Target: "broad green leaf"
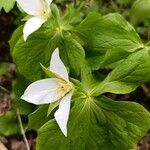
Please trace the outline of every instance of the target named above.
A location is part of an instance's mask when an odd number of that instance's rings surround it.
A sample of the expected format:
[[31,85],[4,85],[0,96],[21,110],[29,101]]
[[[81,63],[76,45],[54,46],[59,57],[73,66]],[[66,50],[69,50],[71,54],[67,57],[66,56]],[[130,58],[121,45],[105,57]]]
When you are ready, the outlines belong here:
[[102,148],[104,150],[127,150],[135,147],[140,138],[146,133],[150,126],[150,114],[140,105],[136,103],[130,102],[124,102],[114,101],[105,97],[101,97],[97,99],[91,97],[86,99],[76,99],[71,112],[69,120],[68,129],[68,133],[67,138],[63,135],[55,121],[51,120],[41,127],[38,134],[37,145],[37,150],[45,149],[46,150],[50,148],[54,150],[98,150]]
[[101,21],[102,17],[99,13],[96,13],[92,12],[94,13],[89,13],[85,19],[76,27],[73,29],[74,32],[84,39],[85,44],[88,44],[89,38],[91,37],[89,37],[91,34],[91,30],[94,29],[92,30],[96,29]]
[[89,63],[85,62],[81,70],[81,80],[83,89],[87,92],[88,90],[93,89],[91,88],[95,85],[96,81],[93,74],[92,73],[91,67],[90,67]]
[[109,74],[108,75],[105,80],[96,87],[93,92],[95,96],[96,95],[99,95],[103,93],[108,92],[119,94],[123,94],[128,93],[133,91],[139,86],[145,82],[150,81],[150,48],[148,47],[146,48],[136,52],[131,55],[125,60],[121,63]]
[[47,116],[49,116],[53,111],[57,106],[58,108],[58,106],[60,102],[60,100],[57,101],[50,104],[49,105],[47,113]]
[[130,12],[131,16],[130,15],[131,19],[130,19],[132,23],[136,25],[137,24],[143,21],[147,18],[150,18],[150,1],[148,0],[136,0],[133,5],[131,9],[131,14]]
[[29,118],[28,129],[33,129],[37,130],[44,124],[50,120],[51,119],[50,115],[48,118],[47,113],[48,109],[48,105],[42,105],[40,106],[32,113],[28,116]]
[[23,25],[22,25],[16,29],[13,33],[11,39],[9,41],[10,49],[12,54],[12,52],[15,46],[19,40],[21,37],[22,39],[23,31]]
[[16,113],[13,111],[9,111],[7,112],[2,116],[0,116],[0,134],[3,135],[9,136],[10,135],[20,133],[19,123],[17,119]]
[[144,46],[143,45],[140,38],[133,27],[120,15],[118,14],[110,14],[103,16],[100,15],[96,13],[90,13],[81,24],[77,27],[75,32],[86,41],[85,44],[87,51],[87,58],[93,69],[98,69],[102,66],[105,66],[117,61],[127,56],[131,53],[140,48]]
[[0,0],[0,12],[2,8],[3,9],[6,10],[4,11],[8,13],[14,6],[15,4],[15,0]]
[[[44,73],[42,69],[41,68],[40,63],[41,63],[45,66],[49,66],[50,58],[51,54],[56,47],[58,42],[59,42],[59,37],[56,33],[44,28],[42,29],[41,27],[41,29],[34,33],[30,35],[30,36],[26,42],[23,41],[22,36],[15,45],[12,46],[13,50],[13,58],[15,62],[17,65],[19,72],[25,76],[28,80],[33,81],[37,80],[44,77]],[[17,34],[12,37],[15,38],[19,34]],[[14,39],[10,40],[13,41],[13,40]],[[14,44],[14,42],[12,43]]]
[[12,104],[13,108],[18,108],[20,112],[20,114],[29,115],[27,114],[31,113],[34,109],[33,105],[19,98],[23,95],[23,94],[26,88],[29,84],[30,82],[25,78],[21,75],[17,74],[17,79],[13,82],[12,97],[13,101],[12,99]]
[[78,91],[82,91],[83,88],[81,82],[79,80],[72,78],[70,78],[70,80],[73,84],[73,87],[74,85],[77,90],[78,88]]
[[54,4],[53,3],[49,6],[51,6],[51,10],[53,17],[57,19],[58,21],[60,18],[60,13],[58,7]]
[[[69,69],[70,67],[70,70],[67,70],[77,75],[79,75],[82,66],[84,61],[84,50],[80,44],[74,39],[71,37],[64,37],[61,41],[59,45],[60,51],[60,55],[64,61],[64,62],[68,68]],[[41,66],[42,68],[45,73],[50,77],[56,77],[62,79],[60,76],[52,72],[47,68],[45,68],[42,64]]]
[[71,72],[73,73],[71,74],[79,75],[81,71],[81,68],[84,62],[84,58],[85,56],[83,47],[74,39],[70,36],[67,36],[63,38],[60,43],[59,47],[60,51],[60,55],[66,65],[67,66],[69,67]]
[[81,45],[70,35],[68,37],[68,32],[66,31],[61,31],[62,33],[58,30],[57,31],[57,27],[55,23],[52,22],[49,27],[48,23],[42,28],[30,35],[27,41],[25,42],[23,41],[22,36],[19,39],[20,31],[19,29],[15,32],[10,41],[10,43],[12,51],[13,58],[18,68],[18,71],[23,75],[30,81],[34,81],[42,78],[45,76],[44,73],[41,68],[40,63],[47,67],[49,66],[49,65],[51,54],[56,47],[60,47],[60,56],[65,64],[67,66],[68,66],[72,74],[79,75],[83,63],[84,57],[84,51]]
[[83,85],[88,89],[89,87],[89,85],[90,87],[93,82],[93,77],[91,69],[89,65],[87,64],[89,63],[85,63],[82,68],[81,73],[81,80]]

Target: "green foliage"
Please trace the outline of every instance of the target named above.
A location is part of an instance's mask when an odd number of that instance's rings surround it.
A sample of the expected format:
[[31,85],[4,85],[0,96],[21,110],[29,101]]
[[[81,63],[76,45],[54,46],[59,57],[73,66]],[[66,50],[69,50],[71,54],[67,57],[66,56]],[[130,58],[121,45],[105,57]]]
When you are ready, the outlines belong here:
[[[10,41],[11,53],[17,67],[18,75],[13,87],[13,107],[18,108],[22,114],[28,115],[29,118],[28,129],[34,129],[38,131],[37,150],[47,150],[50,148],[53,150],[68,150],[72,149],[77,150],[99,150],[101,146],[103,150],[126,150],[134,148],[138,142],[150,128],[150,115],[148,111],[144,109],[141,105],[133,102],[116,101],[103,96],[104,93],[125,94],[132,92],[139,86],[150,80],[150,47],[143,42],[133,26],[121,15],[117,13],[112,13],[104,15],[94,12],[90,13],[83,19],[84,15],[89,12],[94,10],[98,11],[98,7],[95,8],[95,2],[93,9],[82,10],[82,2],[75,7],[71,4],[66,6],[66,11],[61,10],[61,12],[55,4],[51,4],[51,16],[43,26],[28,37],[27,42],[23,41],[22,34],[23,26],[21,26],[14,32]],[[52,52],[59,47],[60,57],[68,70],[70,79],[73,84],[74,92],[72,100],[68,126],[68,134],[66,138],[60,130],[54,118],[54,113],[60,101],[48,105],[44,105],[38,106],[35,110],[33,105],[27,103],[20,98],[26,88],[31,82],[45,78],[46,76],[54,78],[61,78],[49,70],[49,64]],[[116,0],[122,6],[133,3],[132,0],[127,0],[123,2],[122,0]],[[132,11],[136,10],[139,2],[137,0],[133,6]],[[109,67],[111,68],[108,73],[103,74],[103,70]],[[0,118],[4,124],[7,120]],[[61,3],[61,1],[56,2]]]
[[139,104],[127,102],[116,102],[112,100],[105,97],[101,97],[99,98],[86,98],[88,99],[79,98],[75,100],[75,103],[72,109],[68,126],[68,135],[66,139],[63,135],[54,120],[49,121],[40,128],[39,133],[37,144],[37,150],[43,149],[47,150],[50,146],[54,150],[68,150],[72,149],[76,150],[80,149],[81,150],[86,150],[84,149],[91,150],[91,149],[98,150],[101,146],[105,150],[125,150],[133,148],[136,144],[137,140],[144,135],[143,132],[146,132],[149,127],[149,119],[146,118],[150,118],[149,113],[141,106]]
[[48,105],[42,105],[44,106],[39,106],[36,111],[35,111],[29,115],[29,118],[28,129],[33,129],[37,130],[44,124],[52,118],[48,117],[47,116]]
[[[59,26],[55,20],[52,24],[53,25],[49,26],[48,21],[45,27],[41,28],[36,32],[32,34],[26,42],[26,43],[23,41],[21,31],[21,27],[16,30],[13,35],[11,40],[10,41],[12,53],[14,59],[17,65],[19,72],[25,76],[28,80],[33,81],[37,80],[44,77],[44,74],[41,68],[40,63],[47,67],[49,66],[50,58],[51,54],[56,47],[59,46],[62,59],[66,65],[67,66],[69,67],[71,72],[77,74],[75,75],[79,75],[83,63],[84,57],[84,51],[82,47],[78,41],[71,36],[68,30],[70,30],[70,26],[66,25]],[[49,20],[50,23],[52,21],[50,20]],[[54,11],[56,12],[56,8]],[[59,17],[56,18],[60,19]],[[58,12],[57,15],[59,15]]]
[[133,24],[137,24],[142,22],[143,21],[147,18],[150,18],[150,1],[148,0],[136,0],[133,5],[131,11],[130,15],[131,13],[131,21]]
[[83,38],[86,37],[86,45],[88,53],[87,54],[88,60],[94,70],[120,60],[121,59],[125,58],[131,53],[144,46],[141,41],[141,40],[135,30],[121,15],[117,14],[109,14],[102,17],[98,14],[96,13],[92,13],[87,16],[87,17],[76,29],[79,35],[83,37]]
[[27,42],[25,43],[22,38],[19,38],[19,39],[14,47],[13,52],[12,51],[14,59],[18,67],[19,72],[25,76],[25,77],[31,81],[34,81],[44,77],[43,71],[42,70],[40,64],[41,63],[46,66],[48,66],[49,65],[50,57],[51,54],[53,49],[56,48],[56,45],[58,41],[58,36],[53,32],[46,31],[43,29],[42,29],[37,32],[31,35]]
[[12,100],[12,105],[14,108],[18,108],[20,113],[20,114],[27,115],[29,114],[34,110],[33,105],[26,102],[20,99],[20,98],[28,84],[29,84],[29,81],[27,80],[22,76],[18,74],[17,73],[17,78],[13,83],[13,91],[12,96],[13,102]]
[[8,13],[12,8],[13,8],[15,4],[15,0],[1,0],[0,3],[0,12],[2,9],[6,10],[4,11]]
[[82,46],[74,39],[70,36],[63,38],[59,45],[60,53],[64,62],[66,65],[67,66],[72,69],[72,73],[79,75],[79,74],[81,70],[82,64],[83,66],[84,56],[84,50]]
[[150,81],[150,75],[149,77],[150,71],[149,67],[150,65],[150,53],[149,55],[150,50],[149,47],[144,49],[143,49],[134,53],[116,67],[106,78],[102,83],[100,83],[93,93],[94,93],[97,95],[107,92],[109,92],[119,94],[125,94],[133,91],[140,85],[148,81]]
[[11,38],[9,42],[10,46],[10,47],[11,53],[12,51],[19,40],[21,36],[22,38],[23,30],[23,26],[22,25],[18,27],[13,33]]
[[13,134],[20,133],[20,130],[17,117],[16,113],[13,111],[8,111],[7,113],[2,116],[0,116],[0,134],[8,136]]

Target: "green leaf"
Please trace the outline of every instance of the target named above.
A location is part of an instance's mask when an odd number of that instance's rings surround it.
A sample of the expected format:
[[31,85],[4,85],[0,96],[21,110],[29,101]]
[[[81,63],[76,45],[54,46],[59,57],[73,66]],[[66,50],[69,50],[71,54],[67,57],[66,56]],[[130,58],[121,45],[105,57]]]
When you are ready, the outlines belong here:
[[135,147],[140,138],[146,133],[150,126],[150,114],[140,105],[136,103],[128,102],[122,102],[114,101],[105,97],[101,97],[97,99],[92,98],[82,99],[76,99],[69,119],[68,128],[68,133],[67,138],[63,135],[55,121],[51,120],[41,127],[38,134],[37,145],[37,150],[45,149],[45,150],[50,148],[54,150],[71,150],[69,149],[78,150],[98,150],[101,148],[104,150],[127,150]]
[[15,46],[21,37],[22,37],[23,33],[23,25],[20,26],[14,31],[10,40],[9,41],[10,48],[11,52],[11,54]]
[[7,112],[2,116],[0,116],[0,134],[3,135],[9,136],[10,135],[20,133],[20,129],[18,120],[17,119],[16,113],[13,111],[9,111]]
[[100,67],[108,65],[121,59],[126,57],[127,56],[131,53],[142,47],[143,47],[143,45],[139,36],[136,32],[135,30],[121,15],[117,14],[110,14],[103,16],[100,15],[96,13],[90,13],[76,29],[75,31],[78,35],[84,39],[85,39],[85,43],[87,51],[87,58],[93,69],[99,69]]
[[[41,63],[45,66],[49,66],[49,63],[51,54],[56,47],[59,41],[59,36],[54,32],[49,29],[42,28],[32,34],[30,36],[26,42],[23,41],[22,36],[15,45],[14,47],[14,42],[12,42],[13,53],[13,58],[15,62],[17,65],[19,72],[25,76],[28,80],[33,81],[43,78],[45,76],[43,71],[41,68],[40,63]],[[13,37],[12,41],[15,39],[18,34],[15,34]]]
[[53,15],[54,18],[58,20],[60,19],[60,15],[59,10],[57,6],[58,5],[56,5],[52,3],[50,6],[51,6],[51,11]]
[[12,51],[13,58],[18,67],[18,71],[23,75],[30,81],[34,81],[39,79],[44,78],[45,75],[40,66],[40,63],[47,67],[48,65],[49,67],[50,58],[53,51],[56,47],[60,47],[60,56],[65,64],[65,65],[69,67],[71,74],[79,75],[83,63],[84,57],[84,51],[82,47],[70,34],[68,35],[69,32],[65,31],[61,31],[62,33],[59,31],[55,21],[54,21],[52,22],[51,22],[50,26],[48,26],[48,22],[45,26],[46,27],[41,28],[37,31],[31,34],[26,42],[23,41],[22,37],[19,38],[20,32],[19,28],[16,32],[15,32],[10,41],[10,43]]
[[137,24],[145,20],[145,19],[150,17],[150,1],[148,0],[136,0],[133,5],[131,9],[131,13],[130,11],[131,17],[130,15],[131,19],[130,19],[132,23],[136,25]]
[[44,124],[51,119],[51,116],[48,117],[47,114],[48,109],[48,105],[42,105],[40,106],[32,113],[28,116],[29,118],[28,129],[33,129],[37,130]]
[[13,108],[18,108],[20,112],[20,114],[28,115],[30,113],[34,110],[34,106],[32,104],[25,101],[19,98],[23,95],[23,94],[26,88],[29,84],[30,82],[24,78],[24,76],[17,74],[17,79],[13,82],[12,97],[12,104]]
[[150,62],[150,48],[146,48],[134,53],[127,58],[126,60],[121,63],[107,76],[105,80],[96,87],[93,91],[94,94],[92,95],[99,95],[103,93],[108,92],[119,94],[123,94],[128,93],[133,91],[139,86],[145,82],[150,81],[150,68],[149,70]]
[[78,75],[80,74],[82,65],[83,65],[85,56],[83,47],[74,39],[70,36],[67,36],[63,38],[60,43],[59,47],[60,51],[60,55],[66,66],[68,66],[70,68],[70,72],[73,74]]
[[1,12],[2,8],[6,11],[4,12],[8,12],[7,13],[13,8],[15,4],[15,0],[1,0],[0,3],[0,10]]
[[47,115],[48,117],[59,104],[60,102],[60,100],[57,101],[50,104],[49,105],[48,112],[47,110]]
[[92,73],[91,67],[90,66],[88,62],[85,62],[81,70],[81,77],[82,87],[87,93],[87,91],[92,89],[92,88],[95,84],[96,83],[97,83]]
[[99,23],[100,21],[101,23],[102,16],[98,13],[96,13],[92,12],[94,13],[89,13],[85,19],[76,27],[72,30],[78,35],[84,39],[85,44],[88,44],[88,41],[90,37],[89,37],[91,34],[91,29],[94,28],[93,30],[96,29]]
[[66,5],[66,9],[65,13],[63,17],[63,22],[64,20],[65,24],[75,25],[80,23],[82,20],[82,18],[84,15],[81,10],[82,6],[82,3],[79,3],[81,4],[75,7],[74,6],[73,4],[69,5]]

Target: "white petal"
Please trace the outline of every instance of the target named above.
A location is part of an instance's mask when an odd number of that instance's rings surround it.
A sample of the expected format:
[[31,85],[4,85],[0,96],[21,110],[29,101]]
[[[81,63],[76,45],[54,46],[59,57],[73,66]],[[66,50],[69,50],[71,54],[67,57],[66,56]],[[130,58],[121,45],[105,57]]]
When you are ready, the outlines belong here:
[[70,110],[71,98],[73,94],[72,90],[71,92],[69,92],[66,96],[62,97],[64,98],[60,101],[59,108],[55,113],[54,115],[57,123],[58,123],[59,126],[64,135],[67,136],[67,124],[69,116]]
[[42,7],[41,4],[42,6],[41,0],[16,0],[22,9],[27,13],[31,15],[35,15],[34,16],[39,14],[40,11]]
[[50,66],[50,70],[55,73],[57,74],[64,79],[68,81],[69,80],[68,77],[68,73],[66,68],[61,60],[59,56],[59,50],[60,49],[56,48],[51,57]]
[[51,79],[47,79],[39,80],[29,85],[22,96],[21,95],[21,99],[23,99],[28,102],[39,105],[40,104],[45,104],[53,102],[61,98],[62,97],[62,93],[59,93],[58,90],[60,86],[60,84],[59,80],[52,78]]
[[41,27],[41,25],[47,20],[44,20],[40,18],[36,17],[33,17],[29,19],[25,24],[23,31],[23,37],[26,42],[28,36],[35,31]]

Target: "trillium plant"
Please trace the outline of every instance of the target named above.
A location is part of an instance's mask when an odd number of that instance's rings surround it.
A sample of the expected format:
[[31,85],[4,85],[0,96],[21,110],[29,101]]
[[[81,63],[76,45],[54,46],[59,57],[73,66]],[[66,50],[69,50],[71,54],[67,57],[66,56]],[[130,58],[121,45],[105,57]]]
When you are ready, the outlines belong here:
[[[120,96],[125,96],[135,92],[144,84],[150,81],[150,50],[149,41],[143,41],[133,26],[119,13],[107,13],[103,15],[96,11],[92,11],[85,6],[87,1],[75,1],[75,3],[69,2],[45,0],[15,0],[18,7],[22,18],[17,29],[14,32],[9,42],[12,57],[17,69],[17,77],[13,84],[12,103],[12,110],[5,115],[10,119],[4,122],[12,122],[11,128],[14,128],[13,133],[21,133],[14,117],[16,110],[19,110],[21,117],[27,116],[28,121],[23,122],[24,132],[28,130],[33,130],[37,131],[36,150],[128,150],[135,149],[137,144],[150,128],[150,115],[149,110],[137,102],[139,101],[131,97],[129,101],[121,101]],[[7,135],[13,134],[6,132],[0,132]]]
[[73,93],[73,88],[72,84],[69,80],[69,77],[66,69],[63,63],[59,57],[59,52],[57,48],[53,53],[51,59],[50,65],[50,69],[56,77],[54,78],[45,79],[37,81],[28,86],[21,98],[22,99],[26,100],[26,101],[37,105],[46,104],[52,103],[56,101],[59,101],[59,108],[55,113],[54,115],[57,122],[64,135],[67,136],[67,123],[69,115],[70,109],[71,98]]

